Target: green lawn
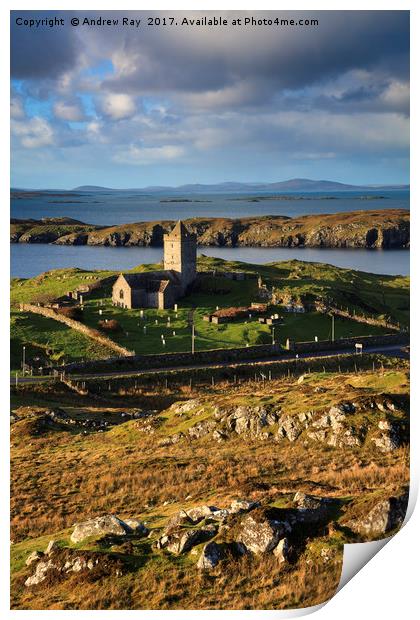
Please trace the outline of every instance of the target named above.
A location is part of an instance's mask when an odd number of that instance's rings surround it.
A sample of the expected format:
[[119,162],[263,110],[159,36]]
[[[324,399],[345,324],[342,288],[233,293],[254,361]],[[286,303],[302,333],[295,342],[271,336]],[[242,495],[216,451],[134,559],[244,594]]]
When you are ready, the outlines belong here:
[[31,313],[12,311],[11,316],[11,368],[13,372],[22,368],[23,346],[25,346],[27,361],[39,355],[43,359],[49,359],[54,362],[69,361],[80,359],[97,359],[108,357],[112,354],[109,349],[96,343],[96,342],[56,321]]
[[[210,298],[213,304],[203,305],[205,296],[193,294],[178,304],[178,311],[147,309],[143,310],[144,318],[140,317],[140,310],[129,310],[113,307],[108,299],[100,307],[98,299],[85,303],[84,318],[85,323],[96,328],[99,319],[116,319],[122,327],[122,332],[109,335],[118,343],[139,354],[187,351],[191,349],[191,329],[189,318],[192,306],[197,306],[194,312],[195,350],[206,350],[218,348],[239,347],[257,344],[264,344],[272,342],[272,328],[260,324],[256,318],[219,325],[212,324],[203,320],[203,315],[215,309],[214,297]],[[283,314],[286,324],[275,328],[275,340],[284,346],[287,338],[303,341],[312,340],[317,336],[319,340],[331,338],[331,318],[326,315],[313,312],[301,314]],[[386,330],[349,320],[335,318],[335,338],[384,333]],[[282,312],[281,307],[273,307],[273,311]]]

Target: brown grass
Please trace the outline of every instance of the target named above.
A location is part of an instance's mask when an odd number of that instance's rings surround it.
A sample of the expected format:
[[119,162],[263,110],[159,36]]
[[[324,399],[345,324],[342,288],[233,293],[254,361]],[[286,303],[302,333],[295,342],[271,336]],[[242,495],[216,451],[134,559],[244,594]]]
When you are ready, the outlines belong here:
[[[66,432],[51,432],[38,437],[12,437],[12,473],[11,514],[12,536],[15,542],[61,531],[88,517],[108,512],[124,517],[138,517],[159,528],[177,510],[204,503],[226,506],[237,495],[278,505],[289,502],[296,490],[343,499],[343,503],[376,492],[392,494],[409,482],[408,449],[403,447],[386,454],[372,450],[370,442],[361,448],[333,448],[320,444],[310,449],[301,441],[276,443],[236,437],[217,445],[210,436],[192,442],[184,441],[169,447],[159,447],[158,440],[184,419],[168,417],[151,435],[143,431],[142,421],[133,420],[104,433],[83,435]],[[14,606],[21,608],[96,609],[147,608],[272,609],[316,604],[330,598],[337,585],[341,569],[340,554],[327,564],[317,561],[308,564],[306,551],[296,565],[281,570],[273,558],[241,559],[240,566],[230,565],[217,575],[198,577],[191,558],[146,557],[140,575],[104,580],[86,587],[67,581],[53,590],[43,590],[34,594],[19,586],[19,572],[14,589]],[[396,379],[394,370],[374,378],[373,372],[346,376],[346,382],[338,375],[318,375],[300,385],[294,380],[274,381],[268,385],[217,386],[202,393],[192,390],[114,398],[108,407],[155,407],[157,402],[166,408],[171,401],[194,397],[221,402],[268,402],[281,398],[283,411],[297,412],[326,407],[341,400],[386,391],[398,394],[407,392],[406,373]],[[79,397],[66,394],[64,400],[79,402]],[[314,393],[314,386],[324,387],[327,391]],[[93,412],[100,404],[90,403]]]

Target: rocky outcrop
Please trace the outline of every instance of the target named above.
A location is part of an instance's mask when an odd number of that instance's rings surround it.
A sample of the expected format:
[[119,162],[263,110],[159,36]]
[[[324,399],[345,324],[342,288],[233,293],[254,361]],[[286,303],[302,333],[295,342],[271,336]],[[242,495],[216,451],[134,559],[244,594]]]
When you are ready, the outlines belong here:
[[381,420],[378,424],[379,432],[377,436],[372,437],[372,441],[379,450],[383,452],[389,452],[394,450],[401,445],[402,441],[399,425],[387,420]]
[[280,540],[286,533],[286,525],[272,519],[264,514],[255,515],[251,513],[242,522],[238,540],[244,545],[247,550],[257,555],[271,551],[277,546]]
[[[273,441],[289,441],[320,442],[335,448],[359,448],[367,442],[383,452],[391,451],[406,443],[408,439],[408,419],[405,413],[408,404],[397,396],[384,394],[375,397],[361,398],[354,402],[344,401],[337,403],[323,412],[307,411],[291,414],[283,412],[279,404],[265,405],[214,406],[194,400],[189,408],[188,401],[182,403],[181,407],[190,413],[195,408],[195,414],[200,414],[207,409],[209,413],[209,417],[193,425],[194,415],[190,418],[192,424],[185,432],[172,435],[161,440],[159,445],[169,445],[188,440],[196,440],[209,435],[218,442],[239,436],[246,440]],[[181,409],[179,415],[183,415]]]
[[112,514],[108,514],[102,516],[90,519],[76,525],[70,538],[73,543],[78,543],[90,537],[99,538],[107,535],[126,536],[129,534],[143,535],[147,535],[148,529],[141,523],[136,521],[135,530],[128,524]]
[[197,529],[187,528],[180,528],[170,531],[159,538],[156,544],[156,548],[161,549],[165,549],[171,553],[179,555],[188,551],[193,547],[212,538],[217,534],[218,529],[217,525],[209,524]]
[[211,570],[215,568],[222,561],[226,558],[226,555],[224,545],[219,544],[215,542],[208,542],[204,547],[201,555],[197,563],[197,567],[202,570]]
[[291,548],[289,542],[287,538],[282,538],[273,549],[273,554],[277,559],[280,563],[289,562],[291,554]]
[[[294,218],[283,216],[265,216],[236,219],[220,218],[195,218],[185,221],[187,227],[197,235],[198,242],[200,246],[251,247],[289,247],[374,248],[404,248],[409,246],[409,211],[401,209],[358,211],[346,213],[311,215]],[[173,221],[145,222],[106,227],[91,226],[83,223],[55,223],[31,220],[12,220],[10,242],[33,243],[53,243],[65,245],[97,245],[117,247],[126,246],[163,246],[163,236],[173,228]]]
[[29,566],[35,562],[37,562],[44,556],[43,552],[37,551],[35,550],[29,555],[25,562],[25,566]]
[[93,578],[95,575],[99,578],[105,575],[109,575],[117,577],[122,576],[125,571],[125,566],[122,560],[110,554],[87,551],[77,551],[69,549],[62,549],[52,554],[43,556],[31,562],[30,566],[35,565],[35,571],[25,581],[25,587],[31,587],[36,586],[46,581],[59,581],[75,573],[79,574],[82,576],[90,573]]
[[393,496],[377,501],[369,511],[361,516],[344,522],[344,524],[355,532],[369,538],[374,538],[379,536],[383,536],[394,529],[401,527],[405,517],[408,503],[408,492],[397,496]]

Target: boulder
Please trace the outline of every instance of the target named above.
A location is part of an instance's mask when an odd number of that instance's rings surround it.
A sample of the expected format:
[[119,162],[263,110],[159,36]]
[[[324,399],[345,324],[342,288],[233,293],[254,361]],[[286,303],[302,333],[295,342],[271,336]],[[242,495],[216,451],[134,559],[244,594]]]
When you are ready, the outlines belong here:
[[59,549],[59,546],[56,540],[50,540],[44,553],[47,555],[53,554],[55,552]]
[[297,512],[296,516],[299,521],[307,523],[316,522],[324,519],[327,514],[327,507],[331,504],[333,500],[326,498],[311,495],[298,491],[295,495],[293,501],[297,508]]
[[322,442],[326,441],[327,435],[327,431],[325,430],[317,430],[319,431],[314,431],[308,432],[308,437],[316,441]]
[[163,548],[171,553],[179,555],[188,551],[193,547],[214,537],[217,533],[217,526],[213,525],[208,525],[198,529],[179,529],[163,535],[156,543],[156,547],[161,549]]
[[231,504],[229,510],[228,508],[230,514],[236,514],[241,513],[248,512],[260,506],[260,502],[256,502],[247,500],[234,500]]
[[301,433],[303,429],[302,425],[295,417],[291,416],[283,416],[279,422],[278,430],[276,438],[281,439],[285,437],[291,442],[294,442],[298,438]]
[[167,523],[165,528],[165,532],[166,532],[181,525],[186,525],[194,523],[185,510],[181,510],[171,517]]
[[219,443],[228,439],[228,435],[220,430],[216,429],[217,430],[214,430],[212,435],[215,440]]
[[131,528],[123,521],[114,515],[109,514],[94,518],[78,524],[77,523],[70,539],[73,543],[77,543],[91,537],[99,537],[107,535],[113,535],[124,536],[132,532]]
[[218,508],[213,506],[204,505],[202,506],[194,507],[185,511],[187,515],[193,524],[195,524],[207,517],[212,515],[215,512],[219,510]]
[[146,536],[149,534],[149,530],[145,525],[144,523],[136,519],[126,519],[124,523],[131,529],[134,534],[141,536]]
[[401,438],[399,432],[398,426],[386,420],[383,420],[378,423],[378,426],[381,432],[379,435],[372,438],[372,441],[380,451],[384,452],[384,453],[392,451],[399,447],[401,444]]
[[59,549],[55,554],[49,557],[44,557],[39,560],[36,565],[35,572],[25,580],[25,587],[35,586],[42,582],[46,579],[49,573],[55,578],[62,579],[72,573],[89,572],[97,568],[99,578],[105,574],[109,575],[122,576],[124,566],[122,560],[108,554],[86,551],[77,551],[69,549]]
[[208,542],[204,547],[201,555],[197,563],[197,567],[202,570],[210,570],[215,568],[220,562],[226,558],[226,555],[224,546],[215,542]]
[[25,584],[26,587],[37,585],[46,579],[47,572],[52,569],[57,569],[57,567],[51,559],[47,559],[49,560],[44,560],[37,562],[35,573],[26,579]]
[[287,538],[282,538],[273,549],[273,555],[277,558],[280,563],[288,562],[290,557],[290,546]]
[[190,412],[201,404],[199,400],[195,399],[194,399],[186,401],[178,402],[177,402],[172,405],[170,409],[176,413],[177,414],[181,415],[181,414]]
[[36,561],[40,560],[41,559],[44,557],[44,553],[40,552],[35,550],[29,555],[25,562],[26,566],[29,566]]
[[274,549],[285,532],[284,524],[278,522],[270,519],[264,513],[254,516],[254,513],[250,513],[242,520],[238,540],[245,546],[247,550],[257,555],[271,551]]
[[215,420],[205,420],[189,428],[188,431],[189,436],[193,439],[198,439],[208,434],[215,429],[216,424],[217,424]]
[[222,522],[224,521],[229,517],[231,513],[229,509],[221,509],[213,512],[211,516],[211,519]]
[[392,530],[401,526],[404,520],[408,503],[408,493],[404,493],[399,496],[393,496],[382,500],[378,502],[371,508],[367,514],[362,517],[348,521],[344,524],[349,527],[354,531],[368,537],[375,537],[383,535]]
[[330,417],[331,415],[344,414],[351,414],[355,413],[356,409],[355,405],[353,403],[349,402],[344,402],[342,403],[334,406],[330,408],[329,413]]

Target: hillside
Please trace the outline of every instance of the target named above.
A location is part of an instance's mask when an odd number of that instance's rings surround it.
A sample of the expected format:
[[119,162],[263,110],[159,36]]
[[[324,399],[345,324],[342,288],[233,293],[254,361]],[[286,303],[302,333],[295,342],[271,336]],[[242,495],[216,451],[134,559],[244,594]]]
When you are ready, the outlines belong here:
[[409,478],[408,447],[408,374],[406,364],[400,361],[394,368],[345,374],[319,373],[262,383],[219,384],[191,389],[154,388],[78,396],[59,386],[22,388],[12,394],[11,443],[12,609],[281,609],[319,604],[333,595],[341,574],[343,544],[382,538],[396,531],[404,518]]
[[[256,247],[288,247],[365,248],[408,248],[410,243],[409,211],[401,209],[393,210],[357,211],[346,213],[311,215],[294,218],[283,216],[262,216],[237,219],[219,218],[194,218],[184,221],[188,228],[196,233],[199,246]],[[90,225],[64,218],[59,221],[50,220],[11,220],[11,242],[28,243],[53,243],[65,245],[120,246],[159,246],[163,244],[163,235],[172,229],[174,221],[143,222],[104,227]]]
[[381,189],[387,190],[392,189],[408,189],[409,185],[363,185],[348,184],[330,180],[317,180],[302,178],[293,178],[288,180],[269,183],[257,182],[253,183],[237,182],[233,181],[210,184],[195,183],[187,184],[175,187],[171,186],[149,186],[141,188],[116,190],[111,188],[91,185],[84,185],[76,187],[73,191],[129,191],[166,192],[177,193],[181,192],[202,193],[211,193],[249,191],[299,191],[308,192],[331,191],[351,191]]

